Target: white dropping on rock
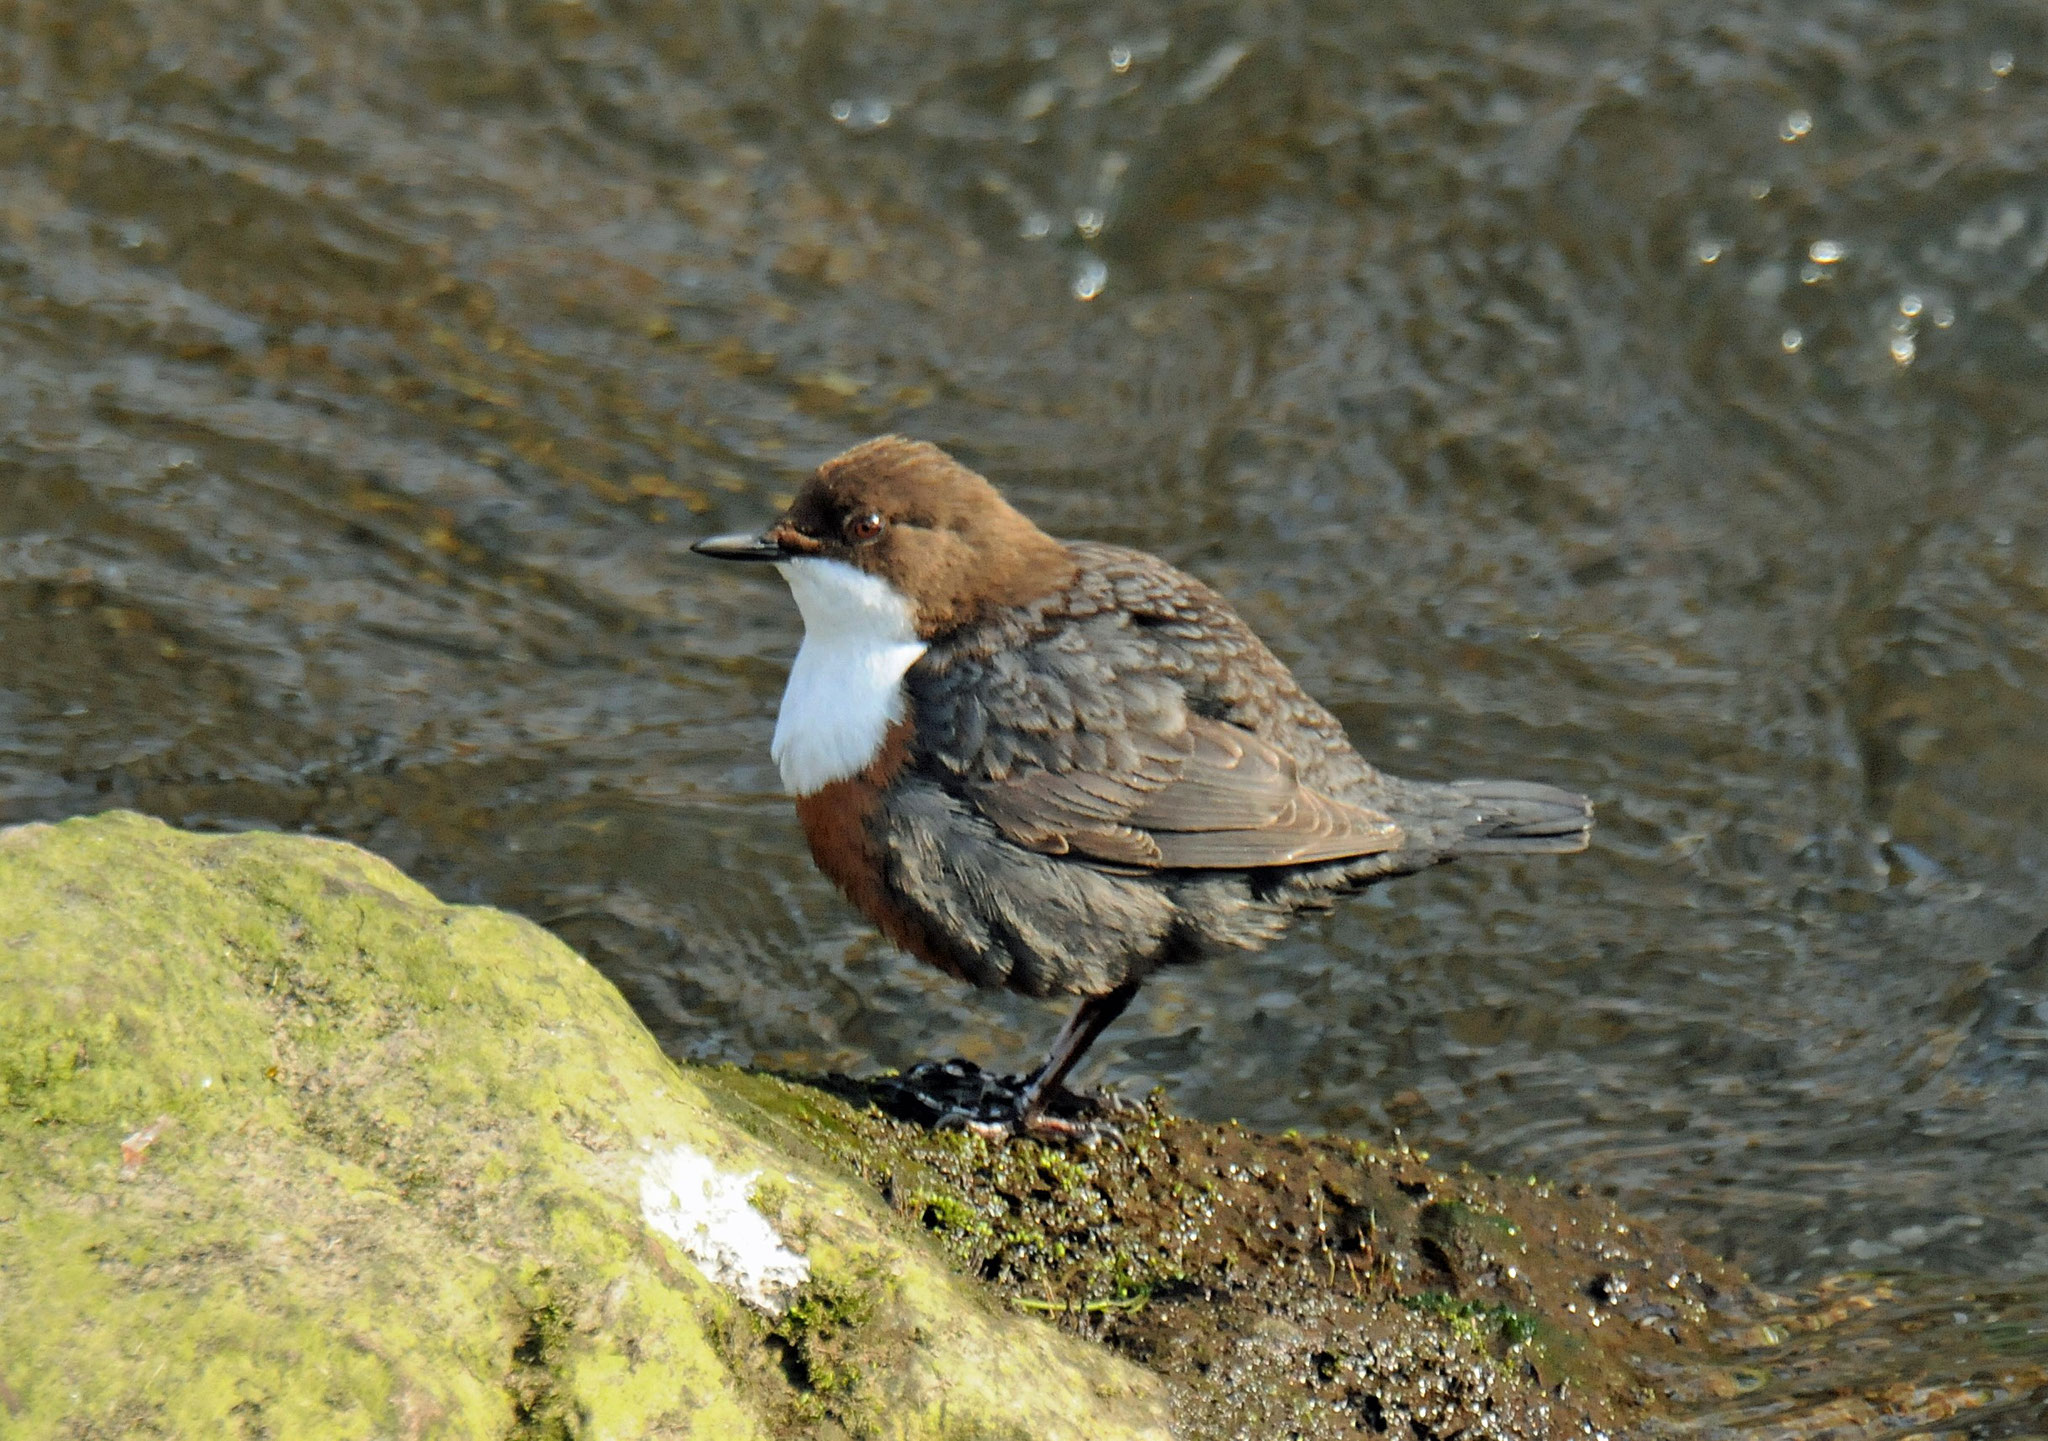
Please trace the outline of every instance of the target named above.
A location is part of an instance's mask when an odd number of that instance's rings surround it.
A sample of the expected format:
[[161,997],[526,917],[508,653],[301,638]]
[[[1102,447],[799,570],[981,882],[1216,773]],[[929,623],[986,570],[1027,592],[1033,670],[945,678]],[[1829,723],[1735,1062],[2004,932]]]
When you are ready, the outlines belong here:
[[709,1278],[765,1312],[780,1313],[791,1291],[809,1279],[809,1260],[789,1249],[764,1216],[751,1205],[751,1192],[760,1172],[722,1173],[707,1156],[680,1144],[652,1155],[643,1166],[640,1190],[643,1219],[651,1228],[676,1241]]

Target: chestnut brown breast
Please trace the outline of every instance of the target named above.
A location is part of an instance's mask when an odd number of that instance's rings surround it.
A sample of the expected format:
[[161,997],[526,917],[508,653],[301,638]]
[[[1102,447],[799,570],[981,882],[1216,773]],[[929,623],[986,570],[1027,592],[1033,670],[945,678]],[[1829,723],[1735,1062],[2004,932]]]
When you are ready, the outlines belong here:
[[908,720],[892,723],[874,760],[855,776],[833,782],[795,801],[795,809],[817,866],[835,883],[852,904],[898,946],[955,978],[963,978],[962,969],[953,961],[942,943],[895,903],[886,884],[883,847],[878,833],[881,796],[906,764],[913,732]]

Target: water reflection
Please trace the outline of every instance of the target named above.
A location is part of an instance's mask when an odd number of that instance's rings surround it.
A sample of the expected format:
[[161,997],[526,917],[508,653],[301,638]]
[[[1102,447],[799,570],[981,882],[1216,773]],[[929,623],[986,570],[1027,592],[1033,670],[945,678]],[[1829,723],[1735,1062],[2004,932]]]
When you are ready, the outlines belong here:
[[[2048,917],[2048,340],[2046,21],[2034,2],[1699,11],[1683,6],[961,6],[338,5],[94,0],[0,20],[0,649],[0,811],[8,820],[135,804],[188,824],[302,826],[370,843],[447,893],[542,917],[600,962],[679,1054],[861,1068],[942,1052],[1003,1065],[1032,1052],[1053,1020],[1023,1001],[965,995],[874,941],[809,868],[765,749],[796,619],[779,591],[688,566],[687,539],[756,522],[818,457],[892,427],[956,446],[1054,530],[1145,545],[1214,580],[1343,717],[1364,750],[1420,774],[1543,774],[1601,797],[1599,848],[1570,865],[1448,872],[1390,890],[1257,959],[1157,985],[1103,1050],[1108,1075],[1207,1114],[1425,1138],[1443,1154],[1610,1187],[1793,1288],[1870,1265],[1941,1276],[1958,1306],[2048,1276],[2048,975],[2029,941]],[[1943,1330],[1960,1376],[1992,1352],[1988,1322]]]

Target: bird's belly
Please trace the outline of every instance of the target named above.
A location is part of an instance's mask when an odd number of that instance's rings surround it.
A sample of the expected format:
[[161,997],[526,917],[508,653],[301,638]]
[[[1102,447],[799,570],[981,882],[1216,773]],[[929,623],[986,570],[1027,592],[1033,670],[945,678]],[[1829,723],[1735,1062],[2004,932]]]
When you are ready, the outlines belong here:
[[898,946],[956,978],[964,974],[946,946],[928,932],[890,891],[885,868],[886,846],[879,832],[884,789],[901,769],[908,750],[911,727],[899,721],[887,728],[873,760],[861,773],[829,783],[796,799],[796,811],[815,863],[859,911]]

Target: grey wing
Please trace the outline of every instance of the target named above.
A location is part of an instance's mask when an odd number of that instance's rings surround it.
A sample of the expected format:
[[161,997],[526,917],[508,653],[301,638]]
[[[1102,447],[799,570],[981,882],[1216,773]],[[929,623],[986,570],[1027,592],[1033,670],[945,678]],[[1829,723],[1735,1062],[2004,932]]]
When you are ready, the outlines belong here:
[[[1249,869],[1303,865],[1396,850],[1406,838],[1391,816],[1357,803],[1338,799],[1302,783],[1295,759],[1248,729],[1194,712],[1187,702],[1181,656],[1132,634],[1121,618],[1101,617],[1086,627],[1085,643],[1035,645],[976,676],[984,699],[972,703],[974,727],[985,743],[956,758],[957,788],[1010,840],[1036,851],[1143,869]],[[1009,680],[1028,686],[1030,704],[1013,703],[1003,693]]]
[[1328,796],[1300,783],[1294,760],[1247,730],[1223,722],[1191,715],[1188,728],[1193,743],[1188,763],[1172,783],[1153,795],[1131,815],[1129,823],[1155,838],[1163,865],[1178,868],[1242,868],[1299,864],[1374,854],[1398,848],[1404,840],[1402,829],[1384,812]]

